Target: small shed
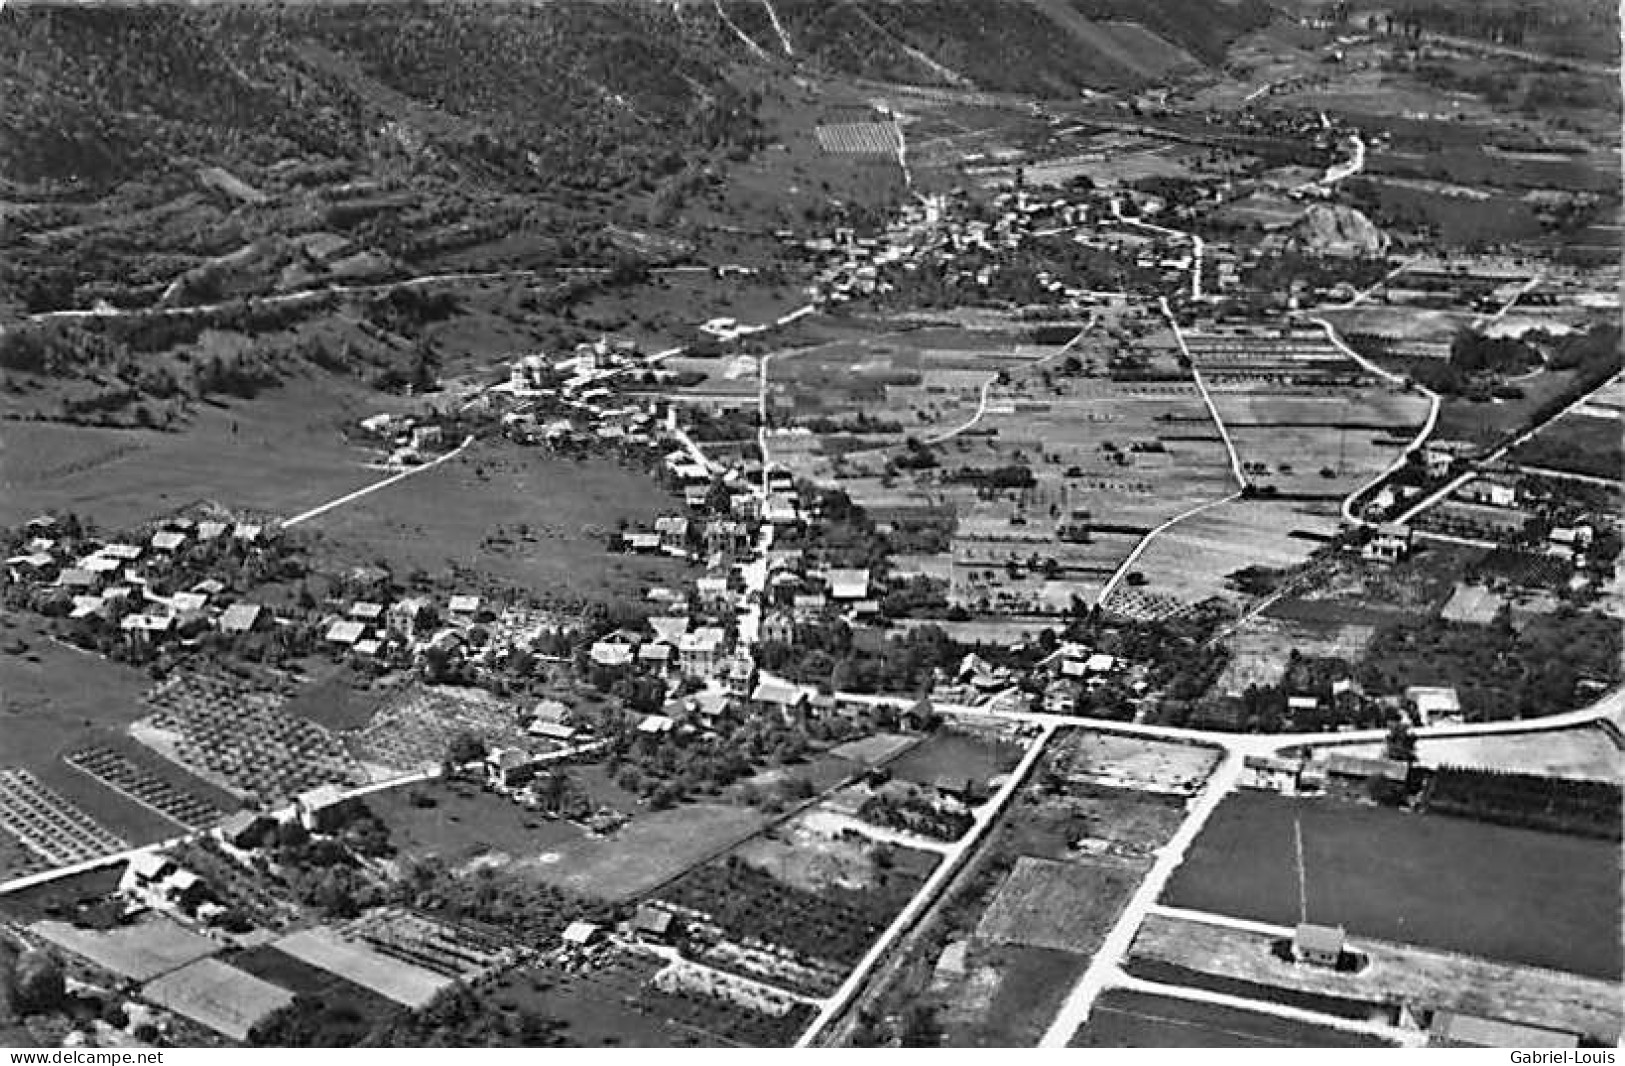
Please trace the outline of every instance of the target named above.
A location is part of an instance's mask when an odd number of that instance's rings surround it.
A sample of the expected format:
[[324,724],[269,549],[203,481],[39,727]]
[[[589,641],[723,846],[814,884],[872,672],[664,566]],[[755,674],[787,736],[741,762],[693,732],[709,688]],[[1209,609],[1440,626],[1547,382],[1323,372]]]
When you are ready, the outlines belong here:
[[1338,965],[1345,947],[1346,935],[1342,927],[1325,926],[1306,922],[1298,925],[1295,929],[1292,948],[1294,959],[1299,962],[1334,968]]

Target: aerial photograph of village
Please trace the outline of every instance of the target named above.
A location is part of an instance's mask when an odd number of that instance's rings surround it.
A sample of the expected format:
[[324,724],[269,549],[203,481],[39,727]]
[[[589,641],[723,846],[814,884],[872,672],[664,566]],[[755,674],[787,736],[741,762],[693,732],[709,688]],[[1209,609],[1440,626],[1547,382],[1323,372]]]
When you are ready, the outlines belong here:
[[64,1049],[411,1048],[1618,1048],[1625,1023],[1621,883],[1625,741],[1620,17],[1613,0],[143,0],[120,4],[9,0],[0,25],[0,1048]]

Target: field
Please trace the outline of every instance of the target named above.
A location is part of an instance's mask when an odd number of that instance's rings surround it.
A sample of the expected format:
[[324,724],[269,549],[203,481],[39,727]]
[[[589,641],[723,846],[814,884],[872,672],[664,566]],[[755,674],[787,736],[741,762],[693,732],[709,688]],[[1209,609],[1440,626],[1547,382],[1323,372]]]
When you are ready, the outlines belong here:
[[1219,749],[1089,731],[1077,731],[1065,747],[1058,745],[1055,760],[1055,771],[1074,783],[1086,781],[1101,785],[1189,796],[1199,789],[1220,757]]
[[191,425],[179,433],[93,428],[47,423],[6,422],[0,434],[0,523],[15,524],[46,510],[73,511],[115,528],[132,526],[204,499],[235,509],[286,517],[377,480],[378,475],[362,466],[368,457],[344,444],[340,429],[373,411],[334,378],[321,383],[302,381],[223,408],[200,404]]
[[157,685],[145,698],[156,711],[131,729],[137,739],[225,789],[266,801],[281,801],[324,783],[360,784],[367,774],[333,734],[310,720],[283,712],[284,695],[248,680],[220,672],[176,673]]
[[1524,428],[1539,406],[1567,392],[1574,387],[1575,375],[1573,371],[1557,370],[1542,372],[1517,384],[1524,394],[1522,399],[1477,403],[1454,397],[1448,398],[1441,407],[1439,419],[1433,435],[1440,439],[1468,440],[1485,445],[1494,444]]
[[927,786],[943,778],[957,780],[972,779],[984,785],[992,779],[1009,771],[1019,762],[1022,750],[1019,744],[988,733],[972,732],[949,728],[939,731],[889,764],[893,777]]
[[1117,597],[1136,592],[1158,595],[1185,605],[1227,593],[1226,576],[1250,565],[1283,568],[1302,563],[1337,527],[1336,504],[1310,505],[1254,499],[1218,505],[1175,525],[1154,539],[1132,568],[1145,576],[1145,584],[1138,589],[1120,586],[1112,601],[1113,610],[1130,613]]
[[1134,991],[1109,989],[1096,1000],[1087,1023],[1076,1033],[1068,1046],[1084,1048],[1247,1048],[1251,1047],[1326,1048],[1389,1046],[1376,1039],[1267,1014],[1215,1004]]
[[1619,417],[1605,417],[1583,413],[1577,410],[1569,413],[1551,423],[1537,435],[1513,451],[1512,458],[1517,462],[1531,466],[1615,479],[1619,479],[1625,469],[1625,452],[1622,448],[1622,423]]
[[154,1004],[188,1018],[238,1041],[246,1040],[254,1027],[280,1009],[290,1005],[294,998],[291,992],[214,959],[201,959],[147,984],[142,990],[142,996]]
[[1610,1044],[1617,1040],[1622,1015],[1617,982],[1509,964],[1357,936],[1350,939],[1350,949],[1366,957],[1368,965],[1358,973],[1344,973],[1330,968],[1299,965],[1277,954],[1277,947],[1292,937],[1288,926],[1247,929],[1153,913],[1137,932],[1126,970],[1134,975],[1315,1009],[1315,1000],[1323,1011],[1352,1018],[1392,1016],[1396,1004],[1460,1010],[1485,1016],[1570,1030]]
[[[1053,738],[1033,774],[977,854],[951,879],[941,899],[880,966],[857,1004],[872,1017],[885,1019],[911,1018],[910,1032],[898,1034],[896,1025],[850,1027],[831,1032],[833,1041],[862,1044],[887,1036],[926,1046],[1029,1047],[1037,1042],[1149,865],[1185,817],[1183,797],[1068,780],[1068,766],[1087,759],[1091,734],[1075,730]],[[1161,768],[1147,775],[1158,780]]]
[[357,1040],[372,1024],[400,1010],[393,1002],[357,984],[284,953],[271,946],[262,946],[232,955],[226,959],[232,966],[322,1005],[324,1017],[333,1028],[327,1031],[336,1037],[338,1032],[351,1032]]
[[1344,925],[1353,937],[1365,936],[1612,979],[1620,976],[1620,869],[1617,848],[1606,841],[1566,837],[1451,818],[1412,814],[1330,800],[1308,800],[1239,792],[1222,803],[1171,880],[1163,897],[1170,905],[1287,925],[1300,920],[1294,824],[1302,824],[1309,920]]
[[816,137],[819,145],[825,152],[855,154],[878,154],[883,155],[895,153],[898,146],[898,134],[896,128],[888,123],[841,123],[816,126]]
[[1019,859],[984,913],[976,931],[977,937],[990,943],[1055,949],[1087,955],[1093,953],[1139,881],[1140,871],[1119,864],[1053,861],[1024,856]]
[[679,1024],[653,1011],[642,988],[658,968],[657,961],[618,953],[613,959],[573,973],[547,968],[510,971],[490,986],[492,998],[499,1006],[530,1010],[565,1021],[562,1036],[568,1045],[578,1047],[636,1047],[659,1048],[722,1046],[724,1042],[704,1030]]
[[436,574],[455,566],[477,571],[488,582],[527,589],[555,601],[595,599],[672,580],[682,569],[676,561],[609,554],[606,537],[623,518],[632,523],[649,523],[663,511],[681,509],[648,476],[604,460],[571,461],[534,450],[519,450],[498,445],[476,445],[455,459],[422,474],[397,491],[383,491],[312,520],[308,526],[326,535],[337,562],[351,566],[383,559],[399,574],[417,567]]
[[57,921],[39,921],[29,927],[34,934],[117,975],[131,980],[146,981],[222,950],[222,944],[192,932],[168,918],[160,917],[108,930],[84,929]]
[[1289,621],[1261,614],[1240,625],[1226,641],[1231,657],[1213,690],[1225,695],[1241,695],[1251,685],[1266,687],[1278,684],[1285,673],[1287,661],[1293,648],[1307,656],[1333,656],[1355,661],[1361,658],[1374,630],[1372,626],[1328,624]]
[[411,1008],[420,1008],[453,983],[450,978],[398,958],[394,958],[357,939],[351,939],[332,927],[316,926],[284,937],[275,943],[276,949],[301,961],[355,983],[379,995]]
[[944,1046],[959,1048],[968,1047],[1008,1048],[1036,1046],[1063,1000],[1087,965],[1088,956],[1049,948],[1008,945],[977,944],[966,954],[967,975],[946,980],[932,991],[945,999],[938,1016]]
[[[582,838],[582,831],[567,821],[547,819],[507,798],[468,782],[450,783],[434,781],[373,792],[366,797],[367,807],[387,826],[392,842],[402,853],[416,857],[435,855],[455,866],[475,857],[522,862],[556,851],[560,845]],[[432,806],[418,806],[419,798]]]
[[525,864],[525,869],[541,879],[576,892],[620,901],[639,896],[761,830],[768,817],[747,807],[701,803],[639,815],[609,838],[577,838]]
[[893,844],[881,845],[871,835],[877,830],[822,804],[745,842],[730,853],[791,886],[815,893],[834,887],[858,891],[875,885],[883,873],[881,861],[894,868],[922,876],[939,860],[934,854]]
[[45,786],[85,812],[114,835],[138,845],[174,836],[176,823],[145,804],[127,798],[65,762],[63,757],[95,744],[119,751],[174,788],[217,805],[236,806],[229,794],[202,781],[171,762],[156,756],[123,736],[123,729],[145,711],[139,700],[151,681],[139,671],[52,641],[31,617],[0,615],[0,633],[5,641],[20,640],[28,650],[17,655],[0,650],[0,766],[24,767]]
[[500,701],[482,690],[442,687],[427,689],[414,686],[398,693],[381,704],[349,742],[350,749],[366,764],[379,765],[394,773],[412,773],[440,764],[453,737],[466,732],[479,736],[490,746],[520,746],[527,741],[511,704]]
[[[1511,772],[1592,780],[1620,781],[1625,778],[1625,757],[1601,728],[1584,728],[1517,735],[1423,739],[1418,741],[1417,754],[1422,764],[1488,768]],[[1359,745],[1336,750],[1375,756],[1382,745]]]

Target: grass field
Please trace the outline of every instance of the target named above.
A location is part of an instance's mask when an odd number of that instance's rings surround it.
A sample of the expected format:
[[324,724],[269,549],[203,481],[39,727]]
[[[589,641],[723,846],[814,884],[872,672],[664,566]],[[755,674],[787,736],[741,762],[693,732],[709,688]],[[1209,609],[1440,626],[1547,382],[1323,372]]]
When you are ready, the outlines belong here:
[[1576,410],[1556,420],[1532,439],[1519,446],[1511,455],[1515,461],[1533,466],[1617,479],[1625,472],[1625,449],[1622,445],[1622,425],[1620,419],[1586,414]]
[[[506,856],[514,862],[532,860],[584,835],[581,829],[564,820],[549,820],[504,797],[467,782],[452,784],[435,781],[372,792],[366,799],[367,806],[384,822],[396,847],[405,855],[418,856],[436,855],[454,864],[479,856]],[[414,797],[433,801],[433,806],[423,808],[413,803]]]
[[1113,988],[1098,998],[1086,1024],[1072,1037],[1070,1048],[1236,1048],[1269,1047],[1310,1048],[1380,1047],[1389,1046],[1376,1039],[1261,1013],[1212,1004]]
[[972,975],[946,1004],[939,1016],[944,1030],[944,1045],[951,1047],[1015,1048],[1036,1046],[1060,1005],[1088,963],[1088,956],[1049,948],[1014,945],[981,945],[973,954]]
[[21,766],[35,775],[42,783],[87,812],[92,818],[125,840],[138,844],[167,838],[179,831],[173,822],[149,808],[123,796],[62,761],[62,756],[94,743],[122,752],[181,790],[203,796],[232,811],[237,805],[231,796],[127,739],[122,728],[148,711],[139,701],[151,680],[136,670],[52,641],[32,617],[0,615],[0,643],[21,640],[28,648],[21,655],[0,651],[0,766]]
[[1093,953],[1140,879],[1142,871],[1117,864],[1084,862],[1062,862],[1022,856],[1016,864],[985,911],[977,929],[977,936],[992,943],[1015,944],[1086,954]]
[[648,960],[627,960],[608,974],[596,968],[568,974],[549,969],[515,970],[501,976],[489,988],[490,996],[502,1009],[529,1010],[565,1021],[563,1036],[569,1045],[579,1047],[617,1046],[659,1048],[719,1046],[721,1042],[706,1031],[674,1022],[647,1008],[638,992],[639,985],[655,972],[656,966]]
[[225,409],[200,404],[190,425],[179,433],[92,428],[49,423],[0,422],[0,522],[13,525],[48,509],[73,511],[110,526],[131,526],[200,500],[213,500],[227,507],[288,516],[379,479],[375,472],[362,468],[367,456],[345,444],[340,428],[372,413],[363,400],[334,379],[321,382],[298,380],[249,402],[235,401]]
[[545,881],[582,893],[620,901],[638,896],[761,830],[768,817],[753,808],[715,804],[690,804],[672,809],[638,816],[609,838],[580,838],[567,842],[525,865],[526,869]]
[[482,444],[401,486],[399,491],[386,490],[314,519],[305,527],[326,534],[337,561],[349,565],[384,559],[400,573],[418,567],[435,574],[454,566],[474,570],[490,582],[520,586],[558,604],[602,597],[608,593],[639,593],[650,583],[673,582],[684,570],[677,561],[609,554],[606,539],[620,520],[649,523],[663,511],[680,509],[680,502],[668,497],[648,475],[602,459],[571,461],[536,450]]
[[1163,895],[1170,905],[1289,925],[1300,920],[1294,822],[1302,824],[1309,920],[1345,926],[1353,934],[1601,977],[1617,978],[1621,970],[1619,854],[1615,844],[1437,816],[1419,815],[1325,799],[1309,800],[1240,792],[1222,802]]
[[890,768],[894,777],[927,786],[940,778],[962,779],[971,778],[983,783],[1012,769],[1020,759],[1021,745],[990,736],[954,730],[942,730],[891,763]]
[[335,1045],[343,1045],[340,1034],[350,1033],[356,1041],[375,1023],[396,1013],[400,1008],[386,998],[359,985],[269,946],[262,946],[228,956],[225,960],[236,968],[293,992],[297,996],[322,1005],[325,1034],[333,1037]]

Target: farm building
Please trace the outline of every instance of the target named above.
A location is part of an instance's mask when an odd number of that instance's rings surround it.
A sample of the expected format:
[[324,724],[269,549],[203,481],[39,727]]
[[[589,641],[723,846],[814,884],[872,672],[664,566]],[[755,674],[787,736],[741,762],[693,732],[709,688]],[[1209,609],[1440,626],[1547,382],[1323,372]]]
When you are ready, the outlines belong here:
[[1345,931],[1340,927],[1332,927],[1303,922],[1295,928],[1292,946],[1294,961],[1315,965],[1335,968],[1340,961],[1345,945]]

